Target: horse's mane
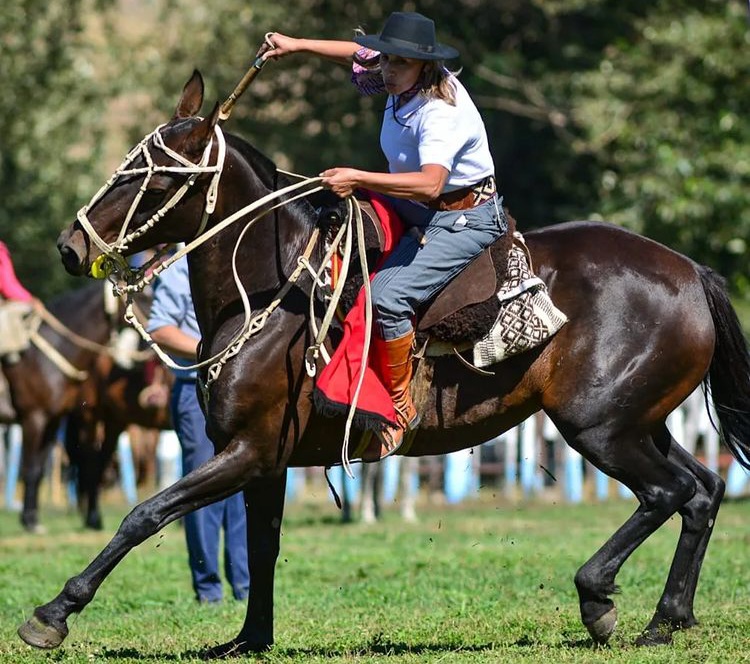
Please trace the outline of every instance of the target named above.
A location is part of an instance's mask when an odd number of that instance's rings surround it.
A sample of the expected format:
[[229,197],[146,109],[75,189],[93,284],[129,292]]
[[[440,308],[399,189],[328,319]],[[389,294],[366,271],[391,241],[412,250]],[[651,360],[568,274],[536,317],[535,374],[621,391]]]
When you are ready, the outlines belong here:
[[62,319],[75,318],[90,307],[92,302],[96,301],[98,306],[101,306],[103,286],[101,281],[96,281],[79,288],[62,293],[52,298],[46,307]]
[[[240,154],[243,159],[247,161],[263,186],[270,191],[275,191],[294,183],[288,176],[280,172],[273,161],[241,137],[231,134],[225,134],[227,144]],[[284,211],[305,226],[311,228],[317,221],[313,205],[305,197],[284,206]],[[296,246],[281,247],[284,254],[282,260],[296,262],[296,258],[301,255],[308,238],[301,235]]]
[[[263,187],[269,191],[276,191],[293,183],[291,179],[283,173],[279,172],[278,168],[272,160],[240,136],[224,132],[226,143],[245,160]],[[314,207],[304,198],[284,206],[284,212],[310,229],[316,222]],[[291,260],[295,262],[307,241],[307,237],[300,237],[299,246],[287,246],[281,247],[283,261]],[[199,122],[200,118],[194,117],[175,119],[169,124],[172,129],[180,129],[185,123],[190,124]]]
[[245,140],[245,139],[233,134],[225,133],[227,144],[234,148],[238,152],[251,164],[257,176],[266,187],[273,190],[277,183],[278,172],[276,164],[269,158]]

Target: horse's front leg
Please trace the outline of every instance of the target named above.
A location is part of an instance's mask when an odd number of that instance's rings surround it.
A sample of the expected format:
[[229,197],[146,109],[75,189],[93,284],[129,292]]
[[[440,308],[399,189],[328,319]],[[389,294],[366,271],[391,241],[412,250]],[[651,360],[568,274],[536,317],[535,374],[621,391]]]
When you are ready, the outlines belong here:
[[[99,502],[99,496],[104,475],[113,455],[119,432],[113,432],[111,424],[105,423],[104,430],[104,437],[100,449],[96,442],[97,424],[92,412],[80,413],[78,425],[72,431],[73,435],[77,436],[77,440],[69,441],[70,445],[75,445],[77,451],[78,483],[78,493],[79,509],[83,512],[84,527],[95,530],[102,530],[103,526]],[[69,417],[75,417],[72,413]]]
[[254,480],[247,485],[244,491],[247,518],[248,559],[250,579],[250,590],[245,621],[237,637],[229,642],[215,647],[203,653],[205,658],[223,658],[231,655],[266,650],[273,644],[273,593],[275,568],[280,548],[280,537],[286,486],[286,471],[279,476]]
[[82,573],[69,579],[60,594],[50,602],[36,608],[31,618],[19,628],[18,634],[28,645],[50,649],[59,646],[68,634],[67,619],[71,614],[80,612],[93,598],[100,585],[130,550],[175,520],[194,510],[230,496],[243,488],[247,481],[258,474],[257,461],[246,443],[233,443],[222,452],[171,486],[136,507],[125,517],[114,537]]

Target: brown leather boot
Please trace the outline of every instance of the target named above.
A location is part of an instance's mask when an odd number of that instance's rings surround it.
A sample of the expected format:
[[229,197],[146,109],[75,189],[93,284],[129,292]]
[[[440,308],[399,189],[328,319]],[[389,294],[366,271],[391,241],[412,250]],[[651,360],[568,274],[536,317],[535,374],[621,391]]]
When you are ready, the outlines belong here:
[[412,376],[412,354],[415,335],[413,331],[394,340],[384,340],[375,335],[373,337],[373,355],[376,359],[374,368],[392,398],[396,412],[397,424],[387,426],[385,430],[378,433],[375,443],[380,442],[379,456],[374,458],[372,446],[368,450],[365,461],[382,459],[396,452],[403,442],[405,432],[418,426],[420,418],[412,400],[409,389]]

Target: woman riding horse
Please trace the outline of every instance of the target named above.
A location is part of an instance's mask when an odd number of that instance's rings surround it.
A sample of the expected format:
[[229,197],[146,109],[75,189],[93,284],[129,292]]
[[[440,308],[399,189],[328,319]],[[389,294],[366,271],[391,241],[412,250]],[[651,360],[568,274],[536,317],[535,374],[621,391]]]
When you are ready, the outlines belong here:
[[372,365],[393,400],[397,421],[379,431],[380,449],[366,450],[364,460],[376,460],[394,453],[402,444],[406,430],[416,428],[420,419],[410,394],[415,312],[508,229],[495,187],[494,166],[482,117],[460,81],[444,66],[444,61],[458,56],[456,49],[436,42],[434,21],[416,12],[396,12],[390,15],[379,35],[356,36],[353,41],[295,39],[275,32],[268,36],[273,46],[263,57],[277,58],[301,51],[347,64],[356,63],[354,81],[363,92],[388,92],[381,133],[381,145],[389,164],[389,173],[369,172],[351,168],[332,168],[321,173],[322,184],[344,198],[361,188],[384,193],[406,225],[419,229],[419,233],[405,233],[379,269],[371,285],[375,325]]

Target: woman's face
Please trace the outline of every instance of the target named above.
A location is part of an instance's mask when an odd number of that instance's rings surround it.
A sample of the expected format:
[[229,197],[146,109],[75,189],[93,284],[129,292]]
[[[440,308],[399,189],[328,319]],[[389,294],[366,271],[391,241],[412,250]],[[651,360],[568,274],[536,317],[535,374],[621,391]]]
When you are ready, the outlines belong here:
[[385,86],[388,93],[392,95],[399,95],[413,87],[417,81],[421,73],[425,61],[394,55],[380,54],[380,65]]

